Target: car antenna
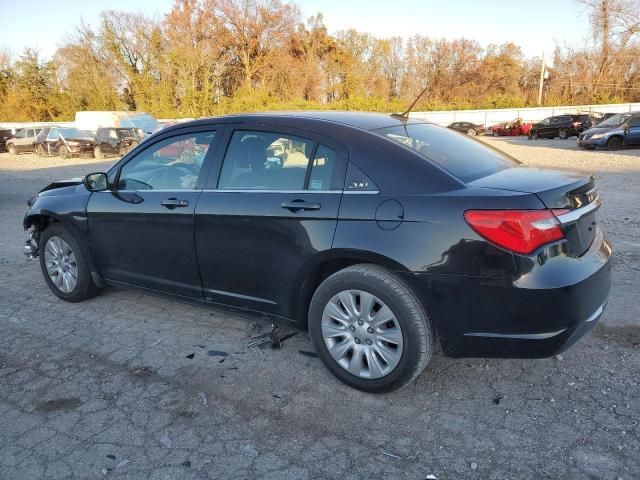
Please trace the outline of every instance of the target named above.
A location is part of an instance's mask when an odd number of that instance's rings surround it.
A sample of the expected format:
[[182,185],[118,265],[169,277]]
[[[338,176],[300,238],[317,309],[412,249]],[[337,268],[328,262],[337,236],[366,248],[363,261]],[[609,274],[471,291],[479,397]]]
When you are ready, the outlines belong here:
[[406,120],[409,118],[409,115],[414,107],[421,98],[426,92],[429,86],[428,84],[420,93],[411,104],[405,112],[401,113],[395,113],[391,114],[392,117],[401,119]]

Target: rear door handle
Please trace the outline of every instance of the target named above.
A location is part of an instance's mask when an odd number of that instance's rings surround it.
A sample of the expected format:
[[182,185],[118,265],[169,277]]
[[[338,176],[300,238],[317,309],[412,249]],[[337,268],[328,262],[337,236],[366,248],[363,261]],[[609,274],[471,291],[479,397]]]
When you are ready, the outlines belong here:
[[161,205],[169,209],[174,209],[180,207],[186,207],[189,205],[189,201],[185,199],[170,198],[165,200],[161,201]]
[[321,204],[317,202],[309,202],[302,200],[294,200],[290,202],[283,202],[281,205],[282,208],[287,209],[294,213],[303,210],[318,210],[321,208]]

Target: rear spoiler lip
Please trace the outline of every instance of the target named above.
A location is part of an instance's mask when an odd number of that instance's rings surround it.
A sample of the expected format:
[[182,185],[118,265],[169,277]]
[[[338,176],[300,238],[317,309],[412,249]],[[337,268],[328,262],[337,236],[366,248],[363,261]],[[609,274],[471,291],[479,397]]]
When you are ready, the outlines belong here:
[[566,225],[578,222],[580,219],[598,209],[601,205],[601,201],[599,195],[596,194],[596,196],[593,201],[586,205],[577,209],[573,210],[561,215],[559,215],[556,217],[562,225]]

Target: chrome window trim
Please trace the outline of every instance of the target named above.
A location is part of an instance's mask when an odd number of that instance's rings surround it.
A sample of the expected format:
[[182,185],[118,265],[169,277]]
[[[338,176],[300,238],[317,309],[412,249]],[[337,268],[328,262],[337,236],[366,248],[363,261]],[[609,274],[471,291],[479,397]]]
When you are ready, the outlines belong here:
[[599,196],[597,196],[592,202],[588,204],[583,207],[576,209],[564,214],[557,216],[558,221],[563,225],[574,223],[578,221],[583,217],[588,214],[598,209],[601,205],[601,201]]
[[312,193],[331,194],[339,194],[343,192],[339,190],[306,190],[302,189],[290,190],[280,190],[258,189],[202,189],[206,192],[229,193],[281,193],[304,194]]
[[123,190],[106,190],[99,192],[94,192],[92,193],[110,192],[108,193],[119,192],[133,193],[142,192],[175,193],[184,192],[194,193],[203,192],[230,193],[275,193],[280,194],[284,193],[293,194],[306,194],[310,193],[329,194],[379,194],[379,191],[352,191],[330,190],[276,190],[238,189],[229,190],[221,189],[210,189],[204,188],[202,189],[153,189]]
[[381,193],[377,190],[368,190],[370,191],[364,190],[359,190],[361,191],[355,190],[349,190],[342,192],[345,194],[373,194],[373,195]]

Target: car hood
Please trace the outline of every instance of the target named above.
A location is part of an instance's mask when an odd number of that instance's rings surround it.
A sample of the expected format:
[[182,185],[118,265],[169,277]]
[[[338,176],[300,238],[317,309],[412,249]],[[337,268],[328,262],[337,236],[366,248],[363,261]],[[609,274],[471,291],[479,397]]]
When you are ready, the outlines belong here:
[[586,135],[592,135],[598,133],[598,134],[609,133],[616,130],[620,129],[622,127],[600,127],[596,126],[584,131],[583,134]]
[[39,192],[40,193],[46,192],[51,190],[58,189],[66,187],[75,186],[82,184],[82,178],[78,177],[77,178],[73,178],[65,180],[61,180],[53,182],[48,185]]

